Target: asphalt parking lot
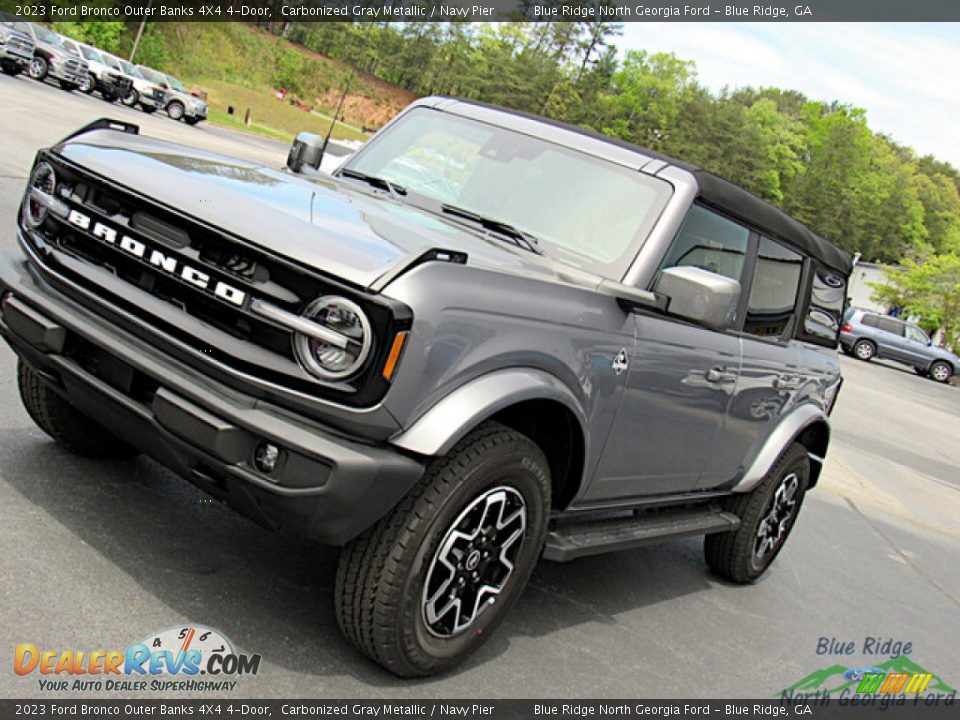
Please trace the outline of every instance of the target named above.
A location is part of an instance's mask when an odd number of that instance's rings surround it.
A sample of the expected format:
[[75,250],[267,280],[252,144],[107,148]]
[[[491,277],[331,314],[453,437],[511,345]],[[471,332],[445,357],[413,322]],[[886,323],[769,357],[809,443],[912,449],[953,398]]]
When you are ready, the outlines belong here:
[[[859,653],[867,636],[912,643],[912,660],[954,687],[960,686],[960,574],[960,387],[940,385],[892,364],[841,359],[846,379],[833,419],[833,442],[819,487],[810,494],[791,540],[770,572],[752,587],[733,586],[708,575],[698,540],[678,542],[560,565],[542,564],[514,612],[482,651],[456,673],[426,681],[399,681],[366,661],[340,636],[331,607],[337,552],[258,529],[147,459],[104,464],[76,458],[57,447],[31,423],[20,403],[15,383],[15,357],[5,345],[0,350],[0,670],[0,697],[41,695],[36,678],[15,676],[11,662],[15,644],[29,642],[48,649],[121,649],[159,629],[194,623],[219,629],[245,652],[263,655],[259,676],[242,680],[233,697],[431,698],[518,697],[770,697],[813,672],[834,664],[875,665],[884,659]],[[104,114],[140,123],[142,132],[280,167],[285,160],[285,145],[204,125],[191,127],[20,78],[0,77],[0,251],[15,249],[15,212],[35,151]],[[854,657],[816,654],[821,636],[857,643]]]

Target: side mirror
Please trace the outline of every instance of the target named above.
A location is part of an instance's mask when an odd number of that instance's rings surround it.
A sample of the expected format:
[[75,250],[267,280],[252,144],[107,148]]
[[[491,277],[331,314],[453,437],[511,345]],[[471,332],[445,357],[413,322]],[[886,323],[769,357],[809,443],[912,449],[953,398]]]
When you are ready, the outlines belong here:
[[304,165],[319,170],[325,144],[324,137],[308,132],[300,132],[292,143],[286,165],[292,172],[299,173]]
[[665,269],[661,271],[655,283],[654,289],[657,294],[669,297],[667,309],[669,314],[684,318],[717,330],[723,330],[733,325],[741,291],[740,283],[725,276],[692,266],[679,266]]

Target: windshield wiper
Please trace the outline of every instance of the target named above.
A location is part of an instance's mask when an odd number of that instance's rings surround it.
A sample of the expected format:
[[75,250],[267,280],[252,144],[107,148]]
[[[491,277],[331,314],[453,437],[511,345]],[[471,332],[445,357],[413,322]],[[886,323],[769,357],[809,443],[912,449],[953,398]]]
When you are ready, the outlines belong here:
[[381,177],[371,175],[358,171],[350,169],[343,169],[339,171],[338,175],[363,181],[374,187],[388,191],[394,199],[399,200],[401,195],[407,195],[407,189]]
[[490,231],[509,238],[518,246],[538,255],[543,254],[536,237],[515,227],[503,221],[483,216],[469,210],[448,204],[442,204],[441,209],[444,213],[471,221]]

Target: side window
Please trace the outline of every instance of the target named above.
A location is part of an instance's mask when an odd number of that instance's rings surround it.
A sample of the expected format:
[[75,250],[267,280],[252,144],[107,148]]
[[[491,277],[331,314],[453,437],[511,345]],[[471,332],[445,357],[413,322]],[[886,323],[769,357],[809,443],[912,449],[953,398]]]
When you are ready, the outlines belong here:
[[755,268],[751,285],[744,327],[744,332],[764,337],[781,337],[794,317],[803,265],[803,256],[768,238],[762,237],[759,244]]
[[750,234],[745,227],[696,204],[688,213],[660,269],[681,266],[693,266],[740,281]]
[[880,318],[878,316],[874,315],[865,314],[861,321],[862,324],[871,327],[878,328],[880,327],[879,322]]
[[[834,347],[837,341],[846,294],[846,281],[842,274],[815,263],[810,294],[801,335],[802,339]],[[862,321],[865,325],[874,316],[864,315]],[[854,310],[849,307],[844,319],[849,319]]]
[[901,323],[891,318],[881,317],[878,320],[880,329],[902,337],[904,334],[904,325]]
[[912,340],[925,345],[929,344],[929,337],[922,331],[920,329],[913,326],[906,326],[907,337]]

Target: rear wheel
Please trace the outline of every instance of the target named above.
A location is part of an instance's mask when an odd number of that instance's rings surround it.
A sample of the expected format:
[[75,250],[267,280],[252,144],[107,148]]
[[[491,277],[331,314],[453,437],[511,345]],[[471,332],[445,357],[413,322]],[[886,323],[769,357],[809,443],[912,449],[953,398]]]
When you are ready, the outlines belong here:
[[871,341],[862,339],[856,342],[853,348],[854,355],[859,359],[863,361],[870,361],[876,354],[876,346]]
[[29,76],[33,79],[40,81],[44,80],[47,76],[49,71],[49,65],[45,58],[36,55],[30,63],[27,71]]
[[709,535],[705,539],[704,552],[708,566],[719,575],[736,583],[749,583],[761,576],[779,553],[796,521],[809,480],[809,461],[806,448],[794,442],[783,454],[764,479],[751,493],[737,495],[726,501],[725,508],[739,516],[742,524],[736,531]]
[[138,92],[134,88],[122,99],[122,103],[128,107],[132,107],[136,106],[139,101],[139,96]]
[[18,364],[18,383],[21,400],[32,420],[46,433],[64,447],[80,455],[97,458],[129,458],[139,454],[137,450],[115,436],[92,419],[75,408],[44,382],[38,374],[21,360]]
[[953,368],[946,361],[936,361],[930,366],[929,373],[931,378],[939,382],[945,383],[949,381],[953,374]]
[[338,569],[335,596],[337,617],[343,633],[369,657],[396,675],[407,677],[432,675],[453,667],[477,650],[501,621],[526,584],[544,544],[550,500],[550,479],[547,461],[538,447],[528,438],[498,423],[488,422],[467,436],[445,457],[432,460],[422,480],[390,514],[343,549]]

